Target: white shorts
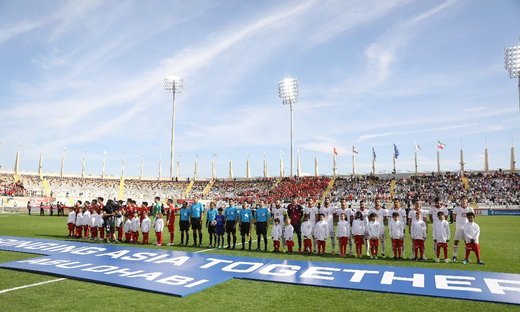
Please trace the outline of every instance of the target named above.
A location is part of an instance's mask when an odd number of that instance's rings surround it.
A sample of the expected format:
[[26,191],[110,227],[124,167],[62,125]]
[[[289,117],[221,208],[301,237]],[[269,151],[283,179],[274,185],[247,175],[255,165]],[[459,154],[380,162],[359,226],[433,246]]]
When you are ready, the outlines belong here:
[[462,228],[457,228],[455,233],[454,240],[461,241],[465,241],[464,229]]

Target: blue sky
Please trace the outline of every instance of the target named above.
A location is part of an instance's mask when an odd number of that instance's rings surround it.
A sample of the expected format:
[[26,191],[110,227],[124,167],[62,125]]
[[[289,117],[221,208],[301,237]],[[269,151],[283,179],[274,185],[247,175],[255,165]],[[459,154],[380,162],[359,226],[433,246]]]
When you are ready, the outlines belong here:
[[484,147],[487,141],[491,168],[508,168],[512,137],[520,137],[520,122],[517,81],[509,79],[504,68],[504,47],[520,43],[520,2],[512,0],[411,1],[407,0],[377,1],[14,1],[0,2],[0,163],[3,170],[12,170],[17,146],[21,144],[21,171],[36,172],[39,154],[43,150],[45,172],[59,172],[62,153],[66,147],[65,172],[80,174],[83,150],[88,174],[100,175],[104,150],[108,174],[119,175],[124,153],[126,176],[138,176],[142,154],[145,176],[157,176],[160,154],[164,176],[168,175],[170,138],[171,95],[164,91],[163,77],[175,74],[184,76],[184,91],[177,96],[176,156],[180,159],[181,177],[193,175],[194,159],[199,158],[199,177],[209,177],[212,154],[216,154],[217,176],[228,176],[228,162],[232,159],[235,176],[244,176],[246,159],[250,159],[252,176],[262,176],[263,158],[267,159],[270,175],[278,175],[280,154],[284,158],[286,173],[289,169],[289,108],[282,105],[277,93],[277,81],[292,75],[299,80],[300,100],[294,107],[294,136],[295,154],[300,151],[303,172],[314,174],[314,157],[318,158],[321,174],[332,174],[332,147],[338,150],[338,173],[351,173],[351,146],[356,145],[358,172],[370,172],[372,145],[377,153],[377,171],[392,171],[393,143],[399,147],[398,171],[413,171],[414,141],[423,147],[419,154],[419,171],[431,171],[436,169],[436,141],[440,140],[448,146],[441,154],[443,171],[459,169],[459,150],[462,143],[467,169],[483,169]]

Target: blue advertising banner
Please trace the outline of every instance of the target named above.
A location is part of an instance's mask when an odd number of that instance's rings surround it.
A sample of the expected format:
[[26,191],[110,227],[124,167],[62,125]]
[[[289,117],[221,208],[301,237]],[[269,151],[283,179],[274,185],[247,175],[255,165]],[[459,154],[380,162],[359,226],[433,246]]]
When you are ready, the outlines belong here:
[[520,210],[518,209],[489,209],[488,214],[493,216],[496,215],[503,215],[516,216],[520,216]]
[[0,236],[0,250],[41,254],[46,256],[0,264],[0,267],[51,274],[112,285],[180,296],[186,296],[233,278],[327,287],[440,297],[516,304],[520,304],[520,274],[512,274],[485,272],[353,264],[341,262],[300,261],[204,254],[178,251],[140,248],[108,244],[96,244],[71,241],[64,241]]

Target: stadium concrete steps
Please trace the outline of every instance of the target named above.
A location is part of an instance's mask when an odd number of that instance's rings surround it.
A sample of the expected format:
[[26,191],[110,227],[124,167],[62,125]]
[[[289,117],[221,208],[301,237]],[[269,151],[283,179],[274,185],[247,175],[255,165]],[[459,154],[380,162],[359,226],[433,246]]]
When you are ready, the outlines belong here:
[[187,198],[195,182],[195,180],[191,180],[190,182],[183,193],[183,198]]
[[118,199],[120,200],[124,200],[125,196],[125,179],[122,177],[120,180],[119,186]]
[[336,178],[334,176],[329,182],[326,188],[323,193],[321,198],[320,203],[324,201],[324,200],[330,193],[334,185],[335,181]]
[[203,192],[203,196],[206,196],[211,190],[215,182],[215,179],[211,179],[204,189]]
[[390,190],[391,198],[394,198],[396,183],[397,185],[397,179],[396,181],[395,179],[391,181],[390,186]]

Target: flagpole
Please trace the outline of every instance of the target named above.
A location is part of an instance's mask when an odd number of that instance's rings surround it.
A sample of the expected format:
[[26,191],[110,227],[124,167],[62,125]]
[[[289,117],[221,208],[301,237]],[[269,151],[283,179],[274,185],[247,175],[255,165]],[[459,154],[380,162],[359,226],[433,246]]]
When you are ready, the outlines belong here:
[[229,163],[229,179],[232,180],[233,178],[233,171],[232,160],[230,160]]
[[140,180],[142,180],[144,175],[144,156],[142,153],[141,157],[140,168]]
[[333,176],[336,177],[337,175],[337,168],[336,155],[333,155]]
[[64,172],[64,161],[66,149],[65,147],[62,154],[61,166],[60,173],[60,177],[63,178]]
[[372,160],[372,173],[374,176],[376,171],[375,162],[375,151],[373,147]]
[[104,151],[103,154],[102,165],[102,169],[101,178],[103,179],[105,178],[106,156],[106,151]]
[[216,175],[215,160],[215,154],[213,154],[212,157],[212,179],[216,179]]
[[511,152],[510,159],[510,173],[515,173],[516,169],[516,165],[514,149],[514,137],[512,140]]
[[195,160],[194,173],[194,181],[196,181],[198,177],[198,155],[197,155]]
[[316,156],[314,160],[315,166],[314,174],[315,172],[315,177],[318,177],[319,176],[318,161]]
[[393,158],[392,156],[393,164],[393,172],[395,175],[396,171],[396,160],[395,153],[393,153]]
[[484,171],[487,172],[489,171],[488,156],[488,149],[486,144],[485,150],[484,157],[485,155],[484,164]]
[[463,151],[463,150],[461,146],[460,153],[460,169],[461,173],[464,172],[465,167]]
[[352,175],[356,175],[356,165],[355,158],[355,154],[353,151],[352,156]]
[[250,173],[250,165],[249,154],[248,157],[246,161],[246,178],[249,179],[251,178]]
[[280,178],[283,178],[284,176],[284,167],[282,155],[282,152],[280,152]]
[[298,150],[298,160],[296,162],[296,167],[297,165],[296,169],[298,178],[301,177],[302,173],[302,166],[300,154],[300,150]]
[[440,153],[441,152],[437,151],[437,173],[439,174],[441,173],[440,164]]
[[43,177],[42,171],[43,163],[43,150],[41,150],[40,157],[39,156],[38,171],[38,175],[41,180]]
[[177,170],[176,171],[176,180],[179,181],[180,179],[180,156],[178,153],[177,159],[178,159],[176,163]]
[[162,178],[162,153],[160,153],[159,165],[158,170],[158,180],[160,181]]
[[419,173],[418,172],[418,166],[417,155],[417,151],[414,151],[414,158],[415,170],[415,174]]
[[82,172],[81,176],[84,180],[85,176],[86,165],[85,161],[86,155],[86,151],[83,152],[82,165]]
[[125,154],[123,153],[122,163],[121,172],[121,179],[125,178],[124,177],[125,158]]
[[18,179],[19,171],[20,153],[20,150],[21,146],[22,145],[18,144],[18,147],[15,160],[14,173],[14,174],[16,177],[16,179]]

